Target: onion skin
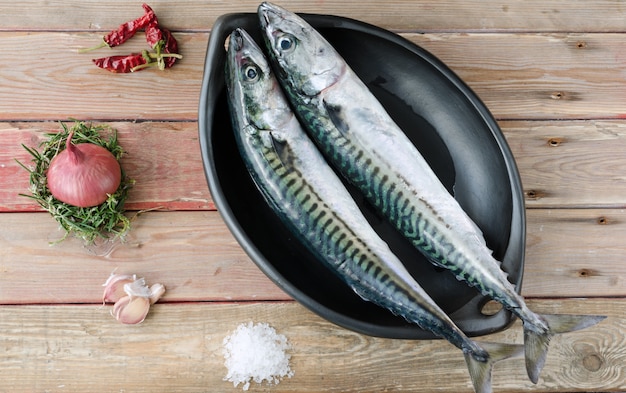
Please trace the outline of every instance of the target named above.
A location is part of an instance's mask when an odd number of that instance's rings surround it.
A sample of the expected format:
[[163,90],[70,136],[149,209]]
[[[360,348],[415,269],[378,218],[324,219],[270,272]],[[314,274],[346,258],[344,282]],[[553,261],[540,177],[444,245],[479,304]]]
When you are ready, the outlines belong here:
[[99,205],[106,201],[109,194],[115,193],[121,182],[121,167],[115,156],[104,147],[90,143],[83,143],[75,145],[71,143],[73,132],[69,133],[67,140],[66,149],[53,158],[46,173],[48,189],[54,197],[62,202],[79,207],[91,207]]

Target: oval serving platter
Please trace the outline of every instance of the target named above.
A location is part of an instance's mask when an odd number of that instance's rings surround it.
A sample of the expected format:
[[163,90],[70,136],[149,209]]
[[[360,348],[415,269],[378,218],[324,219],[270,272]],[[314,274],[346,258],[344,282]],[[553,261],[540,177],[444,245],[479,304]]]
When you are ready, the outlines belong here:
[[[335,16],[303,14],[304,18],[328,39],[370,89],[427,160],[443,183],[482,230],[489,246],[519,292],[521,288],[525,246],[525,208],[520,178],[514,159],[498,126],[486,107],[467,85],[444,64],[427,51],[394,33],[359,21]],[[245,28],[261,45],[261,34],[256,13],[222,15],[212,28],[206,56],[199,108],[199,133],[202,157],[209,188],[217,208],[231,232],[256,265],[277,285],[301,304],[331,322],[359,333],[388,338],[417,339],[433,339],[434,335],[377,306],[363,300],[312,255],[290,233],[268,207],[247,172],[236,147],[227,103],[224,70],[226,55],[224,44],[230,33],[237,27]],[[373,210],[359,193],[347,186],[374,228],[400,258],[419,283],[469,336],[479,336],[505,329],[514,319],[509,312],[483,313],[483,307],[488,300],[446,271],[434,267]]]

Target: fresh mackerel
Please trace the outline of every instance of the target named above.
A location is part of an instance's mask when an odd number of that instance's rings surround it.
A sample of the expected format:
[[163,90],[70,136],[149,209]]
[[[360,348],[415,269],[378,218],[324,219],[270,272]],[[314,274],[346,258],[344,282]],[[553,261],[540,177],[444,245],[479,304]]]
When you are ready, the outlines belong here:
[[259,15],[266,44],[281,83],[309,134],[327,158],[345,178],[358,187],[366,197],[409,241],[435,264],[450,270],[459,279],[478,289],[481,293],[494,299],[522,319],[524,327],[526,365],[529,377],[535,383],[544,364],[550,338],[555,334],[581,329],[595,324],[605,318],[600,316],[539,315],[531,311],[517,293],[486,244],[481,231],[442,184],[419,152],[368,89],[327,41],[300,17],[275,5],[264,3],[259,6]]
[[514,355],[521,351],[521,347],[516,345],[477,343],[467,337],[434,302],[411,276],[402,263],[370,226],[347,190],[302,128],[282,92],[261,50],[244,30],[237,29],[230,36],[228,52],[227,83],[229,103],[237,145],[247,168],[256,185],[277,215],[304,244],[360,296],[446,339],[463,351],[477,392],[491,392],[491,369],[494,362]]

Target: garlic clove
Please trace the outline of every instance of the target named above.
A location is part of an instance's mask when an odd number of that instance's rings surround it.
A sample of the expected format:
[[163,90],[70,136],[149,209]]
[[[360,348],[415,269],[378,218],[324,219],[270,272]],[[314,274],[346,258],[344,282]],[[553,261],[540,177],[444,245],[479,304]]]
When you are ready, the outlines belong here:
[[103,285],[105,287],[103,295],[103,303],[109,302],[114,303],[118,301],[121,298],[127,295],[125,289],[125,285],[132,283],[137,280],[135,275],[115,274],[111,274],[107,280]]
[[113,307],[112,314],[119,322],[126,324],[137,324],[143,322],[149,311],[151,302],[149,298],[145,297],[124,296],[115,303]]
[[153,284],[150,288],[150,294],[149,299],[151,304],[153,304],[159,300],[163,295],[165,292],[165,288],[163,284],[157,283]]
[[122,275],[112,274],[103,285],[105,289],[103,297],[104,301],[115,302],[111,314],[119,321],[125,324],[137,324],[142,322],[148,314],[151,305],[160,299],[165,292],[165,287],[159,283],[154,284],[150,287],[148,287],[144,278],[137,279],[136,275]]

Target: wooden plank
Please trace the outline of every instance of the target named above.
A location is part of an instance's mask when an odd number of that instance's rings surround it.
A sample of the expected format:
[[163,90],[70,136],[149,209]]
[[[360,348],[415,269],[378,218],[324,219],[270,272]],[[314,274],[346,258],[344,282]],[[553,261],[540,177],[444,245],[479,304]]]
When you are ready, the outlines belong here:
[[[101,285],[112,271],[145,275],[148,280],[163,283],[169,289],[163,301],[226,300],[285,300],[289,297],[276,287],[250,260],[232,236],[216,212],[190,212],[144,213],[135,219],[133,228],[125,244],[105,244],[87,248],[74,239],[52,246],[47,243],[60,238],[61,233],[47,213],[0,213],[0,227],[12,229],[0,234],[0,304],[51,303],[98,303],[101,298]],[[626,250],[622,240],[626,237],[626,213],[620,209],[606,210],[530,209],[528,213],[527,249],[522,294],[527,297],[626,296],[626,265],[622,262]]]
[[[501,121],[500,125],[515,157],[525,190],[527,207],[533,208],[569,207],[602,208],[623,206],[626,202],[626,183],[622,174],[626,172],[626,157],[622,154],[626,149],[626,121]],[[137,181],[126,206],[130,210],[155,209],[186,210],[215,209],[207,186],[200,155],[196,122],[115,122],[105,123],[118,130],[120,141],[128,152],[122,162],[130,177]],[[14,160],[30,163],[30,157],[20,144],[37,148],[44,133],[57,131],[60,126],[56,123],[35,123],[0,123],[0,211],[34,211],[40,209],[34,202],[18,195],[28,192],[28,175]],[[150,137],[157,132],[159,137]]]
[[[120,161],[128,176],[136,182],[133,187],[125,208],[131,210],[157,209],[166,210],[202,210],[215,208],[208,189],[199,148],[197,122],[125,122],[103,123],[94,122],[94,124],[105,124],[117,130],[120,143],[127,153]],[[0,123],[0,211],[39,211],[43,210],[32,200],[18,194],[29,194],[29,174],[15,160],[29,166],[33,158],[21,145],[37,149],[46,138],[45,134],[57,132],[62,128],[59,123]]]
[[78,54],[76,50],[97,44],[101,38],[98,34],[76,33],[23,33],[9,32],[0,34],[1,49],[11,54],[1,60],[0,84],[5,88],[0,91],[0,119],[13,121],[36,120],[65,120],[69,118],[123,120],[196,120],[198,104],[208,33],[174,34],[179,43],[180,53],[185,57],[172,68],[162,71],[154,69],[128,74],[116,74],[96,67],[92,62],[93,58],[140,52],[146,48],[145,40],[137,35],[122,47],[111,50],[104,49],[86,54]]
[[626,265],[624,261],[626,246],[623,240],[626,236],[626,212],[622,209],[557,209],[551,210],[533,209],[527,211],[528,220],[526,265],[524,272],[523,292],[529,296],[566,297],[584,296],[592,292],[599,294],[624,297],[626,293]]
[[[252,384],[250,391],[279,392],[433,392],[472,392],[470,381],[461,352],[443,340],[422,341],[394,340],[369,337],[340,328],[319,318],[296,303],[212,304],[208,303],[156,304],[143,325],[123,326],[108,315],[108,307],[72,305],[52,306],[0,306],[0,390],[13,392],[54,391],[72,392],[99,391],[152,392],[156,391],[185,392],[234,392],[241,389],[223,380],[227,370],[223,363],[223,339],[240,324],[250,321],[267,323],[286,336],[293,348],[289,351],[294,376],[273,386]],[[625,299],[569,299],[534,301],[529,305],[538,312],[602,314],[609,317],[597,326],[581,331],[554,337],[539,383],[535,386],[527,379],[523,359],[513,359],[497,364],[493,373],[494,392],[568,392],[572,391],[601,392],[626,390],[626,355],[624,338],[626,306]],[[481,341],[522,343],[521,323],[517,322],[506,331],[485,337]]]
[[564,119],[625,118],[626,89],[621,86],[626,68],[626,45],[622,34],[460,34],[408,34],[407,38],[431,52],[445,63],[465,81],[485,103],[497,119]]
[[[467,30],[568,31],[601,32],[624,31],[626,26],[623,16],[623,3],[618,0],[601,0],[590,2],[523,0],[469,2],[460,0],[448,0],[433,2],[429,0],[406,1],[398,0],[385,2],[383,8],[377,0],[329,2],[325,1],[290,0],[275,2],[295,12],[303,12],[338,15],[357,19],[386,28],[423,31],[444,30]],[[43,4],[34,0],[0,4],[0,29],[13,30],[75,30],[96,29],[106,31],[131,18],[140,15],[142,11],[138,4],[120,0],[114,0],[104,3],[86,3],[79,0],[66,0]],[[255,0],[231,2],[197,1],[180,3],[155,0],[149,3],[155,10],[164,25],[176,30],[209,30],[219,15],[235,12],[255,12],[259,2]]]
[[205,300],[221,301],[284,300],[290,298],[271,282],[250,260],[226,228],[218,212],[190,212],[144,213],[134,218],[131,231],[124,242],[104,242],[87,248],[77,239],[69,239],[52,247],[49,243],[63,236],[47,213],[0,213],[0,227],[8,229],[0,232],[0,304],[49,303],[101,303],[102,285],[113,271],[143,276],[150,282],[160,282],[166,286],[167,292],[163,300],[171,302]]
[[[179,120],[196,121],[208,33],[177,33],[184,59],[173,68],[163,72],[152,70],[131,74],[114,74],[96,68],[90,58],[144,49],[143,39],[136,37],[125,48],[89,54],[77,54],[76,49],[91,45],[99,39],[97,33],[69,33],[47,32],[27,33],[6,32],[0,33],[5,65],[0,75],[0,83],[7,88],[0,90],[0,120],[62,120],[72,117],[87,119]],[[465,34],[436,33],[432,34],[409,34],[405,36],[435,54],[470,85],[498,119],[558,119],[621,118],[626,116],[623,104],[626,100],[626,82],[622,76],[626,71],[626,48],[622,34]]]
[[500,124],[515,158],[521,177],[526,196],[527,207],[535,208],[544,207],[620,207],[626,205],[626,158],[623,153],[626,149],[626,123],[622,121],[608,121],[528,122],[504,121]]

